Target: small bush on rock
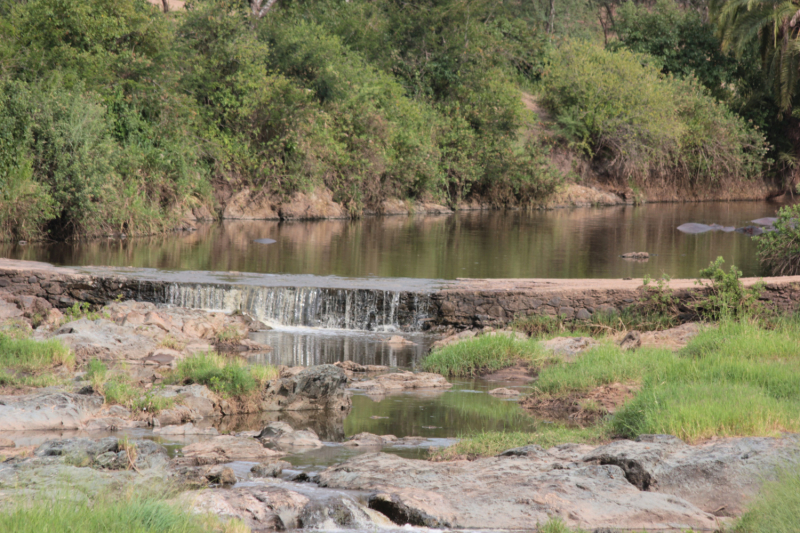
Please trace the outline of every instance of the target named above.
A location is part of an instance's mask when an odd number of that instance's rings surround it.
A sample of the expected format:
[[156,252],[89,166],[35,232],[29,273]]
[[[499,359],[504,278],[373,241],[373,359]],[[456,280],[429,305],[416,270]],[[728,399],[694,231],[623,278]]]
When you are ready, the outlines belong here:
[[800,275],[800,204],[781,208],[778,213],[778,219],[774,225],[776,231],[766,233],[757,237],[759,259],[772,276]]

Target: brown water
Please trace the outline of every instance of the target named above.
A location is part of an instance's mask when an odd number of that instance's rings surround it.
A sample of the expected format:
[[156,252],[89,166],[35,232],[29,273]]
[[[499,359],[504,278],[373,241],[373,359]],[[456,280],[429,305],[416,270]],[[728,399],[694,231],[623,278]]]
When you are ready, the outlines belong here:
[[[719,255],[736,264],[747,275],[760,275],[755,242],[743,234],[715,232],[697,235],[684,235],[675,229],[685,222],[742,226],[759,217],[774,216],[780,205],[764,202],[719,202],[568,209],[532,212],[469,212],[437,217],[372,217],[351,221],[281,222],[266,221],[226,222],[203,225],[195,232],[125,240],[109,239],[72,244],[30,245],[0,244],[0,256],[66,265],[128,266],[175,270],[229,271],[323,276],[452,279],[462,277],[487,278],[610,278],[652,276],[693,277]],[[622,260],[620,254],[641,250],[657,255],[644,264]],[[275,239],[274,244],[255,244],[254,239]]]

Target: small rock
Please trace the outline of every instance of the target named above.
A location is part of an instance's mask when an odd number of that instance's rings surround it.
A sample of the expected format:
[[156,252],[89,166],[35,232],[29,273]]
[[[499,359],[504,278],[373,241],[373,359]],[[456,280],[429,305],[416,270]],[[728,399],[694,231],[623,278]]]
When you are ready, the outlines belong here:
[[293,466],[285,461],[277,461],[275,462],[258,464],[252,467],[250,471],[255,477],[279,477],[282,473],[284,469],[289,469]]
[[518,391],[506,388],[497,388],[490,391],[489,390],[489,394],[495,396],[516,396],[521,393]]
[[304,430],[294,431],[290,433],[286,433],[274,439],[275,444],[281,449],[306,448],[318,448],[323,446],[323,444],[316,433],[310,429]]
[[233,470],[229,466],[216,465],[206,470],[205,475],[209,482],[219,484],[223,486],[228,486],[236,484],[237,480],[236,476]]
[[270,441],[283,435],[288,433],[292,433],[295,430],[288,424],[281,421],[276,421],[270,423],[262,429],[260,433],[255,437],[261,441]]
[[643,260],[649,259],[651,257],[649,253],[645,252],[630,252],[628,253],[622,254],[622,258],[626,259]]
[[620,348],[623,350],[635,349],[641,346],[641,337],[639,332],[635,330],[630,330],[625,336],[620,343]]

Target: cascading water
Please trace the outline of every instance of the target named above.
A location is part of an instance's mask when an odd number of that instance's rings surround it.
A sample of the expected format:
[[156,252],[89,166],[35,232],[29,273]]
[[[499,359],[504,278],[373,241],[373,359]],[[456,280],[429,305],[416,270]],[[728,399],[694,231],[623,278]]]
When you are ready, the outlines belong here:
[[263,322],[288,326],[302,326],[320,328],[377,331],[421,331],[429,316],[431,302],[429,297],[415,292],[363,289],[346,289],[303,287],[260,287],[237,285],[227,285],[168,283],[163,285],[165,292],[158,300],[168,304],[183,307],[219,310],[228,312],[241,311],[257,318]]

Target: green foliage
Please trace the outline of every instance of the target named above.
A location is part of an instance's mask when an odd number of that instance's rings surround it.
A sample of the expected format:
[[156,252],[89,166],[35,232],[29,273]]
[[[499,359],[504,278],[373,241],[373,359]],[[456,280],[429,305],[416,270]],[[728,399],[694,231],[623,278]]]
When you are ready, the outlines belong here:
[[65,323],[85,318],[92,321],[100,319],[101,317],[100,313],[90,310],[90,305],[86,302],[76,302],[70,307],[65,309],[63,313],[63,320]]
[[426,371],[438,373],[447,376],[473,376],[485,372],[489,372],[512,366],[519,361],[534,365],[542,364],[546,357],[538,342],[534,340],[520,340],[508,335],[499,334],[495,335],[482,335],[477,338],[460,342],[446,346],[429,354],[421,365]]
[[[696,282],[708,289],[708,295],[696,302],[695,306],[701,316],[713,320],[719,320],[723,318],[737,317],[757,313],[760,309],[758,298],[764,287],[763,283],[758,283],[746,289],[740,280],[742,273],[733,264],[727,274],[722,267],[724,259],[719,256],[709,267],[700,271],[700,279]],[[703,283],[702,279],[709,279],[710,285]]]
[[546,104],[552,109],[566,136],[575,146],[594,158],[603,161],[613,178],[625,183],[630,179],[639,185],[649,182],[669,183],[685,187],[712,188],[733,177],[748,179],[759,175],[766,148],[762,135],[750,128],[738,117],[705,93],[695,80],[664,77],[650,58],[625,50],[611,52],[589,43],[569,42],[551,54],[551,64],[543,73],[542,90]]
[[753,502],[749,505],[748,509],[731,529],[735,533],[789,533],[795,531],[800,520],[800,473],[795,467],[778,470],[774,479],[766,482]]
[[199,353],[181,360],[174,371],[166,378],[170,381],[177,383],[196,383],[206,385],[212,390],[226,396],[241,397],[254,393],[268,378],[277,377],[277,371],[271,367],[266,371],[249,367],[240,360],[236,359],[229,359],[213,353]]
[[784,206],[779,210],[777,220],[774,225],[776,231],[768,232],[756,237],[758,245],[758,255],[761,262],[769,271],[770,275],[777,276],[795,275],[800,274],[800,205]]
[[38,497],[10,504],[0,516],[0,530],[10,533],[38,533],[44,531],[99,533],[111,531],[122,533],[232,533],[245,530],[221,523],[217,519],[182,510],[176,505],[154,498],[135,497],[116,500],[106,497],[95,501],[77,500],[73,497],[60,496],[54,499],[47,497]]
[[0,332],[0,368],[25,372],[36,372],[61,365],[71,368],[75,365],[74,355],[58,340],[37,341],[29,338],[13,338]]
[[684,9],[671,0],[658,0],[653,7],[628,1],[621,5],[615,17],[614,28],[619,40],[609,44],[609,48],[613,50],[623,47],[637,53],[647,54],[657,59],[664,74],[673,74],[680,77],[694,77],[712,93],[719,98],[729,96],[725,86],[733,81],[739,67],[735,59],[721,51],[721,45],[713,25],[703,21],[699,13],[691,9]]

